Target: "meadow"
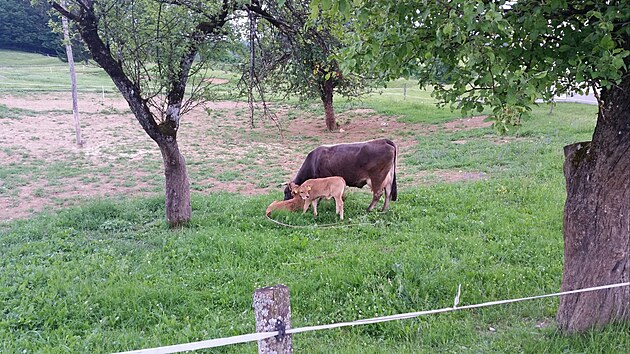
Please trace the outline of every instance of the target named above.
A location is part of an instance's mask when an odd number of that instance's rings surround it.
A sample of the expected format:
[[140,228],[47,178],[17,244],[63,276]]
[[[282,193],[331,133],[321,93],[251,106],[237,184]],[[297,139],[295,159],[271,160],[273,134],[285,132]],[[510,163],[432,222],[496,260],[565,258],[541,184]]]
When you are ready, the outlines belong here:
[[[255,289],[281,283],[290,287],[293,328],[452,306],[457,289],[461,283],[460,305],[559,292],[563,260],[562,218],[565,195],[562,146],[590,139],[595,123],[596,107],[559,103],[550,115],[548,106],[535,107],[520,127],[501,137],[482,120],[435,107],[429,93],[413,87],[413,81],[399,81],[357,103],[338,99],[336,107],[343,133],[324,133],[323,110],[317,103],[273,102],[284,130],[283,139],[274,124],[258,119],[254,128],[248,127],[247,105],[234,102],[214,102],[196,111],[183,121],[179,141],[188,164],[193,194],[193,219],[189,226],[175,231],[167,229],[164,216],[163,175],[158,149],[145,135],[114,91],[105,91],[109,81],[99,69],[86,66],[77,78],[95,90],[83,93],[82,124],[87,143],[83,149],[74,146],[63,64],[41,56],[0,51],[0,212],[0,353],[99,353],[139,349],[255,332],[252,298]],[[630,353],[629,325],[615,324],[582,335],[564,336],[554,323],[558,298],[544,299],[377,324],[294,335],[295,353]],[[337,222],[333,202],[320,202],[319,215],[278,213],[273,218],[301,228],[286,228],[268,221],[263,214],[268,203],[283,196],[280,185],[293,175],[307,151],[322,143],[363,140],[387,136],[399,144],[397,174],[399,199],[385,212],[364,212],[372,196],[364,190],[348,189],[345,205],[345,221],[336,227],[317,226]],[[212,353],[255,353],[255,342],[202,351]],[[234,77],[218,71],[215,76],[234,81]],[[408,97],[401,95],[405,83]]]

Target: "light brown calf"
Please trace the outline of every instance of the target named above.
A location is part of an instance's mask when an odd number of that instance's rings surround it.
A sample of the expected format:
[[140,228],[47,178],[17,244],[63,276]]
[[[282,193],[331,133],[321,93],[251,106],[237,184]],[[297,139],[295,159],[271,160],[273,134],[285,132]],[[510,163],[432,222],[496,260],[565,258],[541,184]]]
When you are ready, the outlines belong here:
[[305,202],[299,195],[298,188],[297,184],[290,187],[293,198],[288,200],[274,201],[268,206],[265,212],[266,216],[270,216],[271,212],[277,210],[286,210],[290,212],[297,211],[303,209]]
[[[343,220],[344,211],[343,210],[343,199],[342,199],[346,186],[346,181],[341,177],[336,176],[332,177],[329,177],[305,180],[305,182],[301,184],[297,190],[299,195],[304,202],[303,209],[303,214],[312,204],[314,216],[317,216],[317,204],[319,199],[325,198],[327,199],[334,198],[336,205],[336,213],[340,215],[340,219]],[[294,191],[295,184],[291,185],[292,191]]]

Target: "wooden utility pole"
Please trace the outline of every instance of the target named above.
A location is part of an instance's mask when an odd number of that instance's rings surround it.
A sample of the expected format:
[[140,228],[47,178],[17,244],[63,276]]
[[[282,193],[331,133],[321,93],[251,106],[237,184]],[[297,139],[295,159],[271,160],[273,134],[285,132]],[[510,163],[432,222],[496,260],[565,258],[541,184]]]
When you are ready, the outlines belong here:
[[[68,22],[66,17],[62,16],[62,24],[67,57],[70,71],[71,83],[72,94],[74,123],[76,136],[76,142],[79,147],[83,146],[84,142],[81,137],[80,122],[78,108],[77,88],[76,81],[76,77],[74,61],[72,47],[70,38],[69,33]],[[63,4],[65,7],[65,0]]]

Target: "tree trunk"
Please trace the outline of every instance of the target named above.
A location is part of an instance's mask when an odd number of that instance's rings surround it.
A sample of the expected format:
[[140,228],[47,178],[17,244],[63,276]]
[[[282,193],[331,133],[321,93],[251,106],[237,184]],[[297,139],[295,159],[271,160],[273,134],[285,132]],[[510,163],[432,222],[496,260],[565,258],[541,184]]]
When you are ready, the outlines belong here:
[[197,37],[200,42],[204,38],[204,30],[212,31],[216,28],[211,25],[222,27],[228,12],[222,12],[216,23],[199,25],[193,35],[194,41],[183,55],[180,62],[180,69],[176,78],[171,78],[171,86],[166,96],[168,107],[164,121],[158,125],[148,105],[147,100],[142,97],[139,83],[134,83],[124,71],[121,61],[115,60],[109,48],[100,36],[98,29],[98,21],[93,7],[79,7],[80,15],[73,14],[58,4],[53,3],[52,6],[63,15],[77,22],[80,34],[87,45],[95,61],[105,70],[128,103],[132,112],[145,131],[159,145],[163,158],[165,177],[165,198],[167,223],[173,228],[184,224],[191,219],[191,208],[189,182],[184,159],[179,150],[176,138],[181,112],[181,105],[184,95],[189,72],[197,50]]
[[162,142],[159,144],[163,159],[165,178],[165,205],[167,221],[170,227],[178,227],[183,225],[190,221],[192,212],[190,194],[189,182],[184,158],[180,152],[178,146],[177,142],[174,138],[172,141]]
[[333,104],[333,98],[334,84],[332,79],[330,79],[325,81],[321,88],[321,98],[324,106],[326,126],[328,131],[336,131],[338,127],[336,122]]
[[[630,77],[626,76],[620,85],[602,92],[596,128],[591,142],[574,144],[565,147],[564,171],[566,180],[567,196],[564,213],[564,266],[562,282],[562,291],[626,282],[630,281]],[[597,328],[612,322],[630,321],[630,287],[615,288],[565,296],[561,297],[557,317],[559,328],[568,333],[582,332],[593,327]]]

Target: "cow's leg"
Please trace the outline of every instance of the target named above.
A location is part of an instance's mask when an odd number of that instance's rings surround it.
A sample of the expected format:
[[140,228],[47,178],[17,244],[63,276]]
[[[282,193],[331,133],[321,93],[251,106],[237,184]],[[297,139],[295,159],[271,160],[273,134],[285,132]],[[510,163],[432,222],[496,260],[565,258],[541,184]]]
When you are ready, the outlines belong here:
[[385,211],[388,208],[391,197],[393,178],[393,173],[388,173],[388,174],[383,182],[383,189],[385,193],[384,202],[381,212]]
[[374,191],[373,192],[373,199],[367,210],[368,212],[372,210],[375,207],[382,195],[383,191],[382,189]]
[[308,209],[310,205],[311,204],[309,200],[304,200],[303,213],[304,214]]
[[385,194],[383,208],[382,206],[381,212],[385,211],[388,208],[390,199],[391,199],[391,190],[392,188],[391,183],[387,183],[384,189]]

